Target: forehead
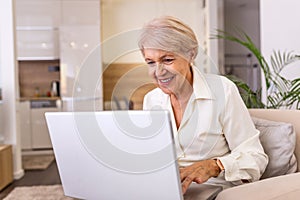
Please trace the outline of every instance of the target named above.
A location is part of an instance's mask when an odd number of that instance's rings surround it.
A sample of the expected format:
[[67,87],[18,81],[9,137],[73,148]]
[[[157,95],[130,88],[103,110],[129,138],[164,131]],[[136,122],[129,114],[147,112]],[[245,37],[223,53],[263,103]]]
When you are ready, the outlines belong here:
[[175,56],[175,54],[173,53],[158,49],[148,48],[149,49],[145,49],[143,50],[145,59],[157,59],[168,56]]

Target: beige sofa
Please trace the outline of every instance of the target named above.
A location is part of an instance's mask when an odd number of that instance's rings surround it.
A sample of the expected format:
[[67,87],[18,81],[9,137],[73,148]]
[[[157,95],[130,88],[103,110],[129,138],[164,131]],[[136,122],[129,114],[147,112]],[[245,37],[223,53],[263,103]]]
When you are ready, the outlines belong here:
[[296,135],[296,147],[294,152],[297,159],[297,172],[295,173],[265,179],[252,183],[250,183],[234,187],[223,191],[217,196],[216,200],[233,200],[237,199],[250,200],[268,200],[272,199],[279,200],[289,200],[300,199],[300,110],[284,110],[262,109],[250,109],[249,111],[251,116],[279,122],[285,122],[293,124]]

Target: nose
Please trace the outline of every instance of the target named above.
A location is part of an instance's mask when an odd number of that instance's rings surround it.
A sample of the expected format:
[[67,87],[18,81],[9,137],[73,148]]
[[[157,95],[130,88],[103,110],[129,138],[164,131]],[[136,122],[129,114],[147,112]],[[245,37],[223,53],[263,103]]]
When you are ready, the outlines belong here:
[[164,70],[164,65],[161,63],[157,63],[156,66],[155,72],[156,76],[162,75]]

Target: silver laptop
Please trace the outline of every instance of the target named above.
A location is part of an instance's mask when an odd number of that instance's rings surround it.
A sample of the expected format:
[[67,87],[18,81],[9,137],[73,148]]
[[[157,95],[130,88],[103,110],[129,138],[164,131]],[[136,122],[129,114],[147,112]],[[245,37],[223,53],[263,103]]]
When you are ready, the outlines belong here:
[[[93,200],[97,199],[122,200],[126,199],[135,200],[151,200],[155,199],[174,200],[183,200],[180,178],[177,164],[172,131],[169,115],[167,111],[103,111],[99,112],[49,112],[45,114],[48,127],[65,195],[76,198]],[[203,184],[203,199],[207,199],[214,198],[221,189],[218,187],[208,187]],[[196,193],[191,189],[192,196]],[[185,199],[193,199],[190,197],[185,197]]]

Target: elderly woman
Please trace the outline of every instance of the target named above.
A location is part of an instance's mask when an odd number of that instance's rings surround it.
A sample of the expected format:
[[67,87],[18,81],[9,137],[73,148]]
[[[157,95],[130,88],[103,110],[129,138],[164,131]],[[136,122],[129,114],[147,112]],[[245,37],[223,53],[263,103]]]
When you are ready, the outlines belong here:
[[153,79],[158,87],[147,94],[144,98],[143,108],[148,110],[155,109],[169,109],[172,118],[176,148],[182,183],[182,190],[184,194],[192,182],[220,185],[226,188],[244,183],[258,180],[266,168],[268,159],[259,140],[259,131],[255,129],[254,125],[234,83],[224,77],[216,75],[204,75],[192,64],[198,52],[198,43],[195,34],[191,28],[174,17],[161,17],[153,20],[144,26],[139,41],[139,47],[148,66],[149,74]]

